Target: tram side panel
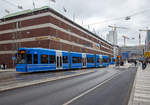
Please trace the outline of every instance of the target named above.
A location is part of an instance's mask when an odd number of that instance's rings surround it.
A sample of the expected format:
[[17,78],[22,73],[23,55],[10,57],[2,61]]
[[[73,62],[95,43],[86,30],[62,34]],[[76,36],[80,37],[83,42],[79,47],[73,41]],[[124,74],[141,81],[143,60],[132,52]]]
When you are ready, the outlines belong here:
[[87,68],[91,68],[95,67],[95,54],[91,54],[87,53],[86,55],[87,59]]
[[74,52],[70,52],[70,65],[71,69],[82,68],[82,53]]
[[63,58],[62,56],[63,60],[63,64],[61,65],[63,65],[63,69],[69,69],[69,52],[64,51],[62,52]]
[[102,55],[102,67],[106,67],[109,66],[109,56],[106,55]]
[[[44,51],[38,50],[40,51],[31,51],[31,55],[29,56],[32,56],[32,60],[29,59],[31,58],[29,58],[27,53],[27,72],[32,72],[45,71],[56,70],[56,51],[52,50],[48,51]],[[33,62],[28,62],[28,61],[32,61]],[[38,60],[38,62],[35,61]]]

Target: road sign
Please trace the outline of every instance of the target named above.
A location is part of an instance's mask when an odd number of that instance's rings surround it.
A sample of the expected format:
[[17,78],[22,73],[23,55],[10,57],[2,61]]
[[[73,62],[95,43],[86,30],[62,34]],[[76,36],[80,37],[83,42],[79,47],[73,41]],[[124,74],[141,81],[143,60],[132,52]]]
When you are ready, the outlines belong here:
[[144,53],[145,57],[150,57],[150,52],[146,52]]

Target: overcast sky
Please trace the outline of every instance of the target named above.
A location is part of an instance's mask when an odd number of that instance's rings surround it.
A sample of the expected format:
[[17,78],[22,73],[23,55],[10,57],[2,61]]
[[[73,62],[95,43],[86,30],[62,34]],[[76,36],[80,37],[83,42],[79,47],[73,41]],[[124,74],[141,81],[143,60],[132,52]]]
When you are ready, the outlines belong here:
[[[46,5],[51,7],[72,20],[74,16],[75,20],[74,21],[86,28],[87,28],[87,24],[90,24],[99,22],[99,24],[91,25],[89,30],[93,31],[93,27],[98,35],[101,37],[105,39],[108,32],[108,31],[113,30],[107,26],[116,24],[116,26],[121,27],[125,27],[128,29],[117,29],[118,33],[118,45],[123,45],[123,40],[122,35],[126,35],[130,38],[136,38],[133,40],[127,40],[127,45],[138,45],[139,40],[138,39],[139,33],[138,29],[146,29],[146,27],[150,27],[150,19],[149,21],[150,13],[150,0],[56,0],[56,3],[50,2],[49,4],[49,0],[34,0],[36,8],[37,7],[46,6]],[[5,15],[7,15],[7,13],[5,13],[5,9],[9,10],[10,12],[11,13],[19,11],[15,5],[22,5],[24,9],[33,9],[33,4],[32,0],[0,0],[0,15],[1,17]],[[145,37],[146,33],[145,32],[141,32],[142,39],[142,43],[143,45],[145,41]],[[121,17],[129,16],[132,15],[130,20],[126,20],[123,18],[119,18]],[[68,12],[63,12],[63,6],[67,11]],[[118,18],[118,19],[113,20],[115,19],[113,18]],[[146,12],[141,12],[141,11],[145,11]],[[133,15],[133,14],[137,14],[138,15]],[[9,1],[10,3],[6,2]]]

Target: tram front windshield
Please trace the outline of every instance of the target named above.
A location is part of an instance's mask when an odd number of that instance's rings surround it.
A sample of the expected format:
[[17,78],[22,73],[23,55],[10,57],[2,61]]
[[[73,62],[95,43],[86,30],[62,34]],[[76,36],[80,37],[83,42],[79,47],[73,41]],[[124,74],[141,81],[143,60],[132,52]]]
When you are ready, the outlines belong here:
[[26,59],[25,61],[26,55],[25,51],[19,51],[17,55],[17,63],[20,64],[25,64],[25,63]]

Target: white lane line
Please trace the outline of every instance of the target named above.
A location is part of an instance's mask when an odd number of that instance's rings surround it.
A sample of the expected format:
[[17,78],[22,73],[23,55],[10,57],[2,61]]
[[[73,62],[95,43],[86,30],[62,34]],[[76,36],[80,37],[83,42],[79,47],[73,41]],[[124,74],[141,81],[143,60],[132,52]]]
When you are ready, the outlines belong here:
[[63,104],[64,105],[68,105],[72,103],[74,101],[85,95],[99,87],[109,81],[121,73],[116,73],[118,74],[113,74],[115,75],[110,78],[106,80],[94,87],[84,92],[70,100]]

